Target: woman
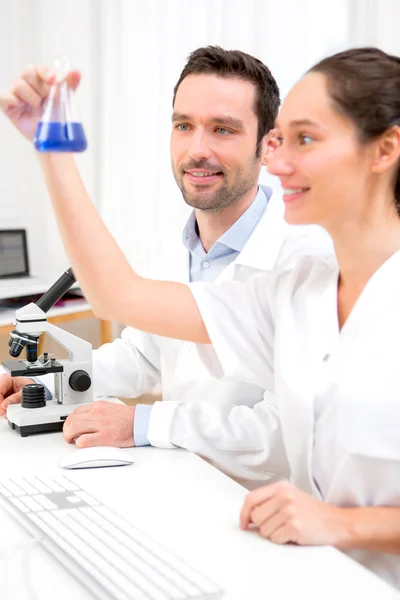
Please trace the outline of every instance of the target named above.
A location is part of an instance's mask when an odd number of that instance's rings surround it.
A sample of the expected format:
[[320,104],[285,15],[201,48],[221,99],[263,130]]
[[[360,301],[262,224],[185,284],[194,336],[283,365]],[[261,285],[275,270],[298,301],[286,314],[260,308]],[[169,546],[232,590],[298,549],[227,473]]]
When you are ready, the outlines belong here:
[[[304,256],[293,271],[258,276],[248,283],[231,282],[212,286],[197,284],[191,286],[146,280],[134,274],[92,207],[70,156],[38,155],[70,260],[88,298],[98,316],[112,319],[155,333],[197,342],[207,366],[209,353],[216,353],[220,367],[213,375],[255,382],[276,396],[285,448],[292,472],[292,483],[277,483],[249,494],[242,511],[241,524],[244,529],[253,524],[266,537],[277,543],[331,544],[343,550],[396,585],[400,587],[400,431],[398,350],[400,337],[400,221],[398,207],[400,203],[400,61],[374,48],[349,50],[321,61],[296,84],[283,104],[277,124],[276,148],[269,161],[269,171],[279,177],[285,190],[285,219],[292,224],[318,224],[327,229],[334,241],[337,261]],[[30,69],[17,81],[11,93],[0,100],[2,108],[20,130],[31,140],[42,100],[47,95],[52,73]],[[275,437],[271,442],[271,460],[278,449]],[[78,84],[78,74],[70,74],[72,85]]]

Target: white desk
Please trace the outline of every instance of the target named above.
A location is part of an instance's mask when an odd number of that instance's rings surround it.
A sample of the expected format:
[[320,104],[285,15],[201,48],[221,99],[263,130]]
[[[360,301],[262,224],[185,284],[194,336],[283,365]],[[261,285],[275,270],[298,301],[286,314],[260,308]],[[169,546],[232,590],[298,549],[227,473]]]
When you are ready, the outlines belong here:
[[[246,490],[196,456],[184,450],[162,450],[154,448],[131,449],[136,462],[132,466],[63,472],[148,533],[219,583],[225,591],[224,600],[298,599],[303,600],[373,599],[386,600],[399,598],[400,594],[384,582],[334,549],[274,545],[260,538],[257,533],[241,532],[238,526],[239,512],[246,494]],[[0,584],[0,600],[88,600],[91,596],[49,555],[38,545],[32,552],[29,571],[36,597],[27,595],[21,582],[24,578],[17,560],[22,555],[16,548],[29,540],[23,529],[0,509],[0,573],[5,571],[15,579],[10,597],[5,596]],[[6,476],[10,473],[59,472],[58,460],[74,448],[65,443],[60,433],[20,438],[2,418],[0,424],[0,476]],[[3,558],[9,553],[15,560]]]

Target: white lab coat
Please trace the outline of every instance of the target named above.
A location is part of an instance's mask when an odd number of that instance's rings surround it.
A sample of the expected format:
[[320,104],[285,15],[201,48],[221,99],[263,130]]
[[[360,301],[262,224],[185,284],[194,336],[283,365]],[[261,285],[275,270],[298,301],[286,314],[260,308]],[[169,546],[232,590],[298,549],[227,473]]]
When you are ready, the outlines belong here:
[[[96,395],[108,395],[124,397],[137,397],[162,381],[162,400],[206,400],[212,402],[232,401],[250,406],[262,399],[263,391],[260,387],[239,383],[221,382],[210,376],[198,358],[193,344],[142,332],[128,326],[123,331],[120,338],[109,344],[104,345],[94,352],[94,382]],[[274,194],[268,204],[264,214],[244,248],[235,261],[223,270],[216,281],[222,281],[235,279],[244,281],[260,271],[269,271],[274,268],[288,229],[283,219],[283,204],[279,194]],[[168,265],[158,278],[185,283],[189,283],[189,253],[181,242],[178,251],[174,247],[169,261],[163,260]],[[281,252],[279,261],[293,262],[296,249],[291,245],[287,252]]]
[[[152,445],[171,448],[178,445],[209,458],[222,469],[249,487],[261,485],[271,478],[270,471],[280,477],[289,475],[286,458],[278,463],[266,465],[263,447],[266,430],[279,427],[275,406],[272,402],[266,418],[263,406],[253,409],[261,415],[255,426],[245,431],[239,420],[231,421],[232,404],[249,411],[263,399],[263,385],[237,381],[221,381],[210,375],[199,358],[193,344],[144,333],[129,327],[123,331],[121,338],[94,351],[94,379],[96,395],[105,396],[135,397],[162,381],[162,395],[164,402],[157,402],[152,409],[148,438]],[[293,265],[298,254],[309,248],[309,232],[313,230],[312,243],[314,250],[326,253],[332,253],[331,241],[323,231],[315,228],[298,228],[284,241],[291,229],[283,220],[283,204],[279,194],[273,194],[264,214],[240,255],[221,274],[217,281],[246,280],[256,273],[272,270],[277,265]],[[182,244],[179,258],[171,261],[171,272],[164,274],[165,278],[188,283],[189,272],[188,253]],[[171,440],[173,429],[177,434]]]
[[[285,448],[293,483],[303,490],[338,506],[400,506],[400,250],[388,260],[369,280],[340,333],[337,318],[337,290],[338,270],[335,260],[323,260],[307,257],[301,259],[293,271],[260,275],[245,283],[229,282],[220,285],[190,284],[213,345],[198,345],[198,352],[213,375],[230,381],[239,380],[264,387],[268,395],[263,408],[268,414],[270,401],[276,407],[281,427],[266,428],[263,440],[263,451],[266,468],[283,460]],[[349,555],[400,587],[400,556],[364,551],[349,551]],[[251,431],[257,418],[254,410],[241,414],[243,431]]]

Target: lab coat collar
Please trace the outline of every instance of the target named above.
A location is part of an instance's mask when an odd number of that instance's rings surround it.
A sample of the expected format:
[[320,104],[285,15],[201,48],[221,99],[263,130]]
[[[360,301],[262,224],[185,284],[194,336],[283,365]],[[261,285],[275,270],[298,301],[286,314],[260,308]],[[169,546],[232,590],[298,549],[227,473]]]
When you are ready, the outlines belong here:
[[[223,270],[217,280],[228,280],[234,277],[235,268],[241,266],[259,270],[269,271],[274,268],[282,243],[290,227],[284,220],[284,205],[280,192],[274,192],[268,187],[260,186],[269,200],[264,213],[238,257]],[[175,253],[171,269],[167,269],[168,273],[164,273],[164,278],[185,283],[189,282],[189,252],[180,239],[179,252]]]
[[235,265],[248,266],[257,269],[268,271],[273,269],[284,238],[288,232],[289,226],[284,220],[284,205],[282,197],[279,192],[271,192],[270,188],[262,188],[270,197],[268,204],[264,213],[248,241],[234,263]]

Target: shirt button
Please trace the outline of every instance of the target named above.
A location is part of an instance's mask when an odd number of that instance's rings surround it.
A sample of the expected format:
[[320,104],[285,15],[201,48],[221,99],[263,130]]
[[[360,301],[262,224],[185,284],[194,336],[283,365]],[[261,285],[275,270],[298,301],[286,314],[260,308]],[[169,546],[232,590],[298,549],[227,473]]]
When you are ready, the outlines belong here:
[[206,270],[207,269],[210,267],[210,263],[208,261],[204,261],[206,262],[203,262],[203,266]]
[[328,353],[323,357],[323,361],[326,362],[329,360],[330,356],[330,354]]

